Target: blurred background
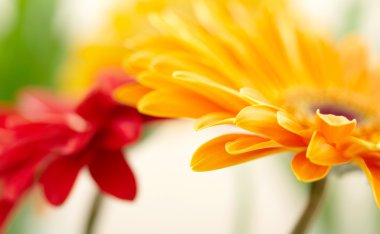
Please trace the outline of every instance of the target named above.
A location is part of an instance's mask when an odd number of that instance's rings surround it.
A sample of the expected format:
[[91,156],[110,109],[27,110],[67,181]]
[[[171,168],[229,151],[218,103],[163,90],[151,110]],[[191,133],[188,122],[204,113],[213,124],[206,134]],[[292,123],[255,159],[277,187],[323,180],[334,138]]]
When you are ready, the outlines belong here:
[[[137,200],[133,203],[120,201],[112,198],[106,198],[96,228],[98,234],[108,233],[165,234],[202,234],[289,233],[304,208],[308,191],[308,185],[297,182],[291,171],[288,155],[264,158],[244,165],[218,171],[203,173],[192,172],[189,165],[192,154],[198,146],[207,140],[230,129],[223,127],[194,133],[191,120],[177,120],[147,127],[150,133],[142,142],[128,150],[127,155],[138,179],[139,193]],[[114,1],[94,0],[0,0],[0,100],[4,103],[12,103],[18,90],[23,87],[33,85],[55,88],[57,84],[57,76],[68,52],[72,46],[87,42],[107,18],[107,14],[112,8]],[[331,176],[324,206],[310,233],[340,233],[345,234],[368,233],[380,233],[380,215],[373,198],[365,176],[360,172],[354,172],[341,177]],[[76,189],[64,206],[57,208],[48,207],[40,197],[39,190],[33,193],[18,212],[9,230],[10,234],[22,233],[55,234],[82,234],[90,205],[96,190],[86,171],[76,185]],[[337,39],[349,33],[359,33],[368,41],[375,57],[380,50],[380,15],[380,2],[375,0],[304,0],[293,3],[323,28],[331,31]]]

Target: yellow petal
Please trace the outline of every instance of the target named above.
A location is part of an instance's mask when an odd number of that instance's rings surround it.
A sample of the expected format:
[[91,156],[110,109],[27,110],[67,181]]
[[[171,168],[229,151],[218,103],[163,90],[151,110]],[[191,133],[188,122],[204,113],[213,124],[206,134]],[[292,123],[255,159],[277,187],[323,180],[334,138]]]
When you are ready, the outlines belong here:
[[328,173],[330,169],[330,167],[317,165],[311,162],[306,156],[306,152],[301,152],[296,155],[292,160],[291,166],[294,173],[298,180],[305,182],[311,182],[319,180],[325,177]]
[[360,158],[356,158],[356,161],[365,173],[369,181],[372,188],[373,194],[375,198],[376,203],[379,209],[380,207],[380,166],[373,164],[364,160]]
[[238,115],[236,116],[235,123],[237,126],[257,134],[274,140],[281,144],[288,146],[304,146],[305,144],[301,137],[281,127],[278,123],[276,113],[278,112],[272,108],[265,106],[249,106],[240,111]]
[[241,154],[263,149],[278,148],[282,148],[284,147],[280,144],[272,140],[258,136],[248,135],[246,135],[233,141],[226,143],[226,151],[230,154]]
[[129,74],[133,74],[134,75],[139,73],[139,72],[147,70],[149,65],[150,60],[154,57],[154,53],[153,53],[149,51],[141,50],[127,56],[124,60],[122,65],[123,65],[124,70]]
[[215,113],[207,114],[196,120],[195,129],[196,131],[213,126],[227,124],[233,124],[234,120],[234,116],[227,112],[219,112]]
[[232,89],[209,80],[207,78],[197,74],[189,72],[178,71],[173,74],[173,76],[176,80],[180,80],[182,84],[186,87],[199,94],[214,101],[220,105],[224,107],[234,113],[238,113],[240,110],[249,104],[243,100],[240,96],[238,92]]
[[240,94],[242,98],[251,104],[254,105],[260,104],[261,105],[266,105],[264,104],[269,102],[256,90],[252,88],[248,87],[245,87],[240,89]]
[[209,113],[216,112],[224,112],[225,110],[221,107],[214,103],[192,92],[186,90],[176,89],[164,89],[160,90],[153,91],[146,95],[142,98],[138,105],[138,110],[143,113],[149,115],[160,117],[173,118],[197,118]]
[[344,81],[349,82],[349,86],[354,88],[355,90],[359,90],[365,87],[366,82],[362,82],[369,78],[365,74],[368,68],[367,67],[369,62],[368,50],[366,46],[362,40],[358,37],[354,36],[349,36],[342,41],[339,46],[338,51],[341,55],[344,64],[345,70],[345,74]]
[[205,171],[214,170],[231,166],[239,164],[262,157],[274,154],[283,150],[279,149],[267,149],[257,150],[252,152],[232,155],[227,153],[225,145],[229,142],[233,141],[247,134],[230,134],[218,137],[202,145],[194,154],[191,162],[191,166],[194,171]]
[[321,114],[318,109],[316,116],[316,119],[317,129],[327,140],[327,141],[331,143],[334,142],[338,142],[343,140],[349,136],[355,128],[356,124],[356,120],[348,120],[346,117],[342,116],[329,115]]
[[160,73],[155,71],[143,71],[145,72],[141,72],[137,77],[138,82],[143,85],[150,88],[154,89],[165,88],[172,88],[177,87],[179,86],[173,83],[173,82],[169,80]]
[[228,78],[226,79],[225,75],[218,69],[214,69],[212,62],[208,59],[201,55],[195,56],[192,50],[188,51],[182,47],[171,51],[166,50],[162,56],[161,53],[153,59],[151,65],[151,69],[155,71],[168,77],[172,78],[172,74],[177,71],[196,71],[196,73],[201,75],[209,80],[224,86],[233,88],[235,87],[234,82],[230,82]]
[[330,166],[337,165],[349,162],[352,158],[345,157],[343,156],[343,152],[338,151],[338,150],[328,143],[324,137],[317,132],[314,132],[313,136],[311,140],[307,149],[307,158],[312,162],[319,165]]
[[113,95],[114,99],[119,102],[123,104],[131,106],[136,107],[140,99],[146,94],[152,90],[137,83],[129,83],[127,84],[122,86],[117,89],[116,90]]

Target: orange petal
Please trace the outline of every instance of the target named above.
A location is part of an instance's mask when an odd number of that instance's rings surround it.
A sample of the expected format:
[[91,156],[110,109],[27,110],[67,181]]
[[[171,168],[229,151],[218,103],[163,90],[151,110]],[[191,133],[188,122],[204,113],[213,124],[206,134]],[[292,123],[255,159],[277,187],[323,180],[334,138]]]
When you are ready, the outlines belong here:
[[203,116],[196,121],[195,128],[196,131],[213,126],[225,124],[233,124],[234,118],[234,116],[227,112],[216,112],[218,113],[213,113]]
[[277,114],[277,120],[279,125],[285,129],[300,136],[310,138],[313,132],[306,127],[302,125],[294,120],[284,111],[278,111]]
[[379,209],[380,207],[380,166],[368,162],[360,158],[356,158],[356,161],[365,173],[369,181],[372,188],[373,194],[375,198],[376,203]]
[[328,142],[332,143],[341,141],[350,135],[355,128],[356,124],[356,120],[348,120],[346,117],[342,116],[329,115],[321,114],[318,109],[316,116],[316,120],[317,130],[326,138]]
[[254,151],[264,149],[274,148],[278,148],[283,147],[282,145],[272,140],[258,136],[248,135],[245,136],[237,139],[226,144],[226,151],[230,154],[240,154]]
[[192,92],[186,90],[178,89],[163,89],[159,90],[153,91],[143,97],[140,101],[138,105],[138,110],[142,113],[150,115],[159,117],[174,118],[197,118],[209,113],[216,112],[223,112],[226,110],[214,103]]
[[378,151],[380,150],[380,146],[379,144],[367,141],[354,137],[350,137],[338,144],[338,148],[340,151],[344,151],[346,156],[348,155],[351,157],[358,156],[356,155],[361,155],[372,152]]
[[138,83],[129,83],[127,84],[122,86],[117,89],[116,90],[113,95],[114,99],[119,102],[123,104],[131,106],[136,107],[140,99],[146,94],[152,90],[150,89],[145,87]]
[[240,111],[238,115],[236,116],[235,123],[237,126],[257,134],[274,140],[281,144],[288,146],[304,146],[305,144],[301,137],[281,127],[278,123],[276,113],[278,112],[272,108],[265,106],[249,106]]
[[327,175],[330,170],[330,167],[317,165],[311,162],[306,156],[306,152],[301,152],[296,155],[292,160],[291,166],[294,173],[298,180],[305,182],[311,182],[319,180],[323,178]]
[[205,171],[214,170],[231,166],[239,164],[262,157],[274,154],[283,150],[279,149],[264,149],[251,152],[233,155],[227,153],[225,145],[229,142],[245,136],[247,134],[231,134],[218,137],[202,145],[194,154],[191,162],[191,166],[194,171]]
[[312,162],[319,165],[330,166],[337,165],[349,162],[352,158],[344,157],[342,152],[340,151],[339,151],[329,144],[323,136],[317,132],[314,132],[313,136],[311,140],[307,149],[307,158]]

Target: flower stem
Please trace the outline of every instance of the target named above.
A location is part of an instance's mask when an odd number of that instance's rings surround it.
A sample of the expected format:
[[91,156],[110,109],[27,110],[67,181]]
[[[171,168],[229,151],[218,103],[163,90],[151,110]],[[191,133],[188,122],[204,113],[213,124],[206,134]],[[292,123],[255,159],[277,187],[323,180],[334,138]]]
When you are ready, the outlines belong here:
[[88,234],[94,234],[95,226],[96,226],[96,222],[100,212],[99,213],[103,200],[103,199],[102,195],[100,191],[97,191],[94,197],[91,207],[89,211],[89,215],[87,221],[85,233]]
[[309,200],[307,206],[304,211],[298,222],[294,228],[292,232],[292,234],[304,234],[308,228],[322,200],[323,196],[326,186],[326,179],[315,182],[313,183],[312,183],[309,195]]
[[235,170],[234,176],[235,187],[234,190],[236,198],[235,199],[235,219],[233,229],[231,233],[246,234],[252,233],[251,228],[251,224],[250,220],[251,220],[253,216],[252,203],[252,198],[254,195],[252,188],[251,168],[247,167],[240,167]]

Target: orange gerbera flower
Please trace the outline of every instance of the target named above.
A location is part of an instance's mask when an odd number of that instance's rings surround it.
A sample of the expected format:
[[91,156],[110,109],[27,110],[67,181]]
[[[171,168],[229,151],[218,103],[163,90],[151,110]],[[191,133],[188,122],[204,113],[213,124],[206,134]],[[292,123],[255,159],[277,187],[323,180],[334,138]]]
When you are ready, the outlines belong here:
[[232,124],[249,132],[221,136],[204,144],[196,151],[191,164],[195,171],[212,170],[234,165],[280,152],[291,152],[295,155],[292,161],[292,169],[299,180],[309,182],[323,179],[334,166],[351,163],[361,167],[366,173],[372,186],[377,203],[380,205],[380,138],[379,131],[380,113],[378,85],[378,73],[369,66],[366,49],[358,39],[352,38],[336,43],[324,34],[309,30],[310,26],[291,17],[288,11],[279,11],[278,1],[254,1],[231,0],[227,1],[194,1],[191,14],[184,15],[176,9],[149,15],[151,26],[157,30],[158,34],[139,41],[131,40],[126,43],[132,51],[125,63],[127,72],[138,78],[139,83],[126,85],[115,94],[116,98],[129,105],[136,105],[141,112],[162,117],[184,117],[197,118],[196,129],[222,124]]

